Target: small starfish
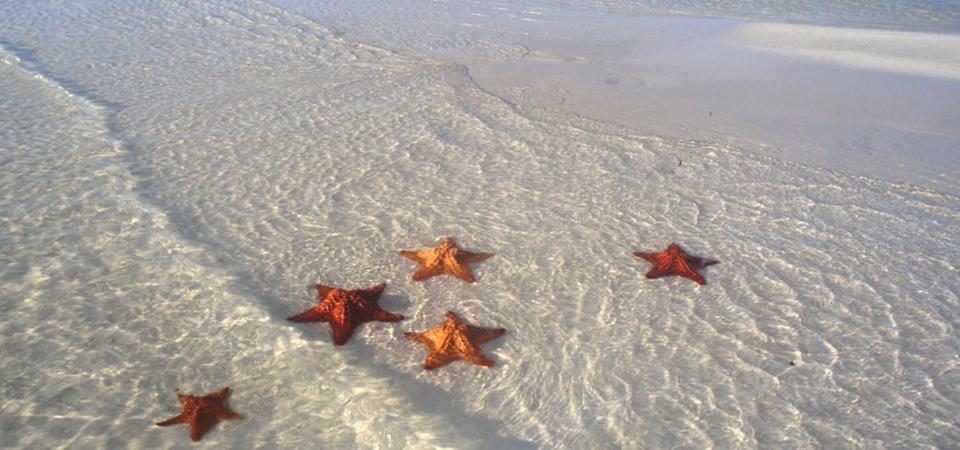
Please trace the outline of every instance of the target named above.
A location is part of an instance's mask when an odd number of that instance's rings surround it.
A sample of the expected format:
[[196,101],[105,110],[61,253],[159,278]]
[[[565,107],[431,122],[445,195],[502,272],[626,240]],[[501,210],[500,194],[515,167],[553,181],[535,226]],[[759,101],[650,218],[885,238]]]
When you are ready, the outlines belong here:
[[422,333],[410,332],[404,333],[405,337],[411,340],[426,344],[430,352],[426,358],[424,369],[431,370],[438,368],[458,359],[466,360],[482,366],[489,367],[494,366],[494,361],[486,357],[478,345],[500,337],[507,331],[502,328],[481,328],[465,324],[455,313],[447,311],[442,325]]
[[242,418],[239,414],[229,409],[224,403],[230,394],[229,386],[218,391],[202,396],[177,394],[183,409],[181,414],[155,424],[159,426],[168,426],[187,422],[190,426],[190,436],[193,441],[199,441],[203,435],[218,421]]
[[449,274],[472,284],[475,280],[467,263],[482,261],[492,256],[492,253],[474,253],[465,251],[459,248],[450,237],[446,237],[439,245],[434,248],[425,249],[417,251],[400,250],[399,255],[417,262],[421,265],[413,275],[413,280],[420,281],[440,274]]
[[646,274],[647,278],[652,279],[670,275],[678,275],[692,280],[702,285],[706,283],[705,279],[697,272],[701,268],[718,263],[719,261],[711,259],[707,259],[689,255],[677,244],[671,243],[665,251],[653,253],[649,252],[636,252],[633,254],[655,264]]
[[294,322],[330,322],[331,334],[335,345],[344,345],[358,325],[371,321],[394,322],[403,320],[404,316],[387,312],[379,307],[378,300],[387,284],[383,283],[371,288],[347,290],[316,284],[319,301],[315,307],[302,313],[290,317],[286,320]]

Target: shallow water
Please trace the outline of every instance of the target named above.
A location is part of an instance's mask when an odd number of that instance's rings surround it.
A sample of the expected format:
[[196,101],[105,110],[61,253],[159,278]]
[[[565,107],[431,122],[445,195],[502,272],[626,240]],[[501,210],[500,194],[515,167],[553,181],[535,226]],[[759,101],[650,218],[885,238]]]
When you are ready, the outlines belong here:
[[846,0],[842,1],[820,0],[786,1],[768,0],[732,1],[722,0],[543,0],[550,3],[570,5],[587,9],[598,9],[631,14],[668,14],[783,21],[835,25],[932,31],[960,32],[960,3],[956,0]]
[[953,100],[960,95],[960,36],[926,32],[909,32],[668,16],[636,16],[522,4],[438,2],[430,0],[408,0],[401,5],[373,0],[356,0],[325,9],[308,0],[273,0],[284,8],[326,24],[334,24],[344,38],[376,45],[405,55],[424,56],[464,65],[478,87],[524,109],[548,109],[639,130],[645,135],[678,136],[717,143],[787,160],[857,175],[919,186],[940,192],[960,195],[960,127],[960,114]]
[[[960,439],[956,415],[960,398],[957,257],[960,253],[960,203],[956,196],[769,158],[683,137],[665,139],[547,111],[520,109],[478,88],[460,66],[345,39],[340,30],[267,3],[166,1],[143,5],[35,3],[0,7],[0,186],[2,282],[0,428],[8,447],[96,446],[181,447],[190,446],[185,427],[157,428],[152,423],[178,413],[174,390],[203,394],[227,385],[235,390],[230,404],[246,419],[219,425],[203,439],[215,445],[293,448],[320,442],[335,448],[735,447],[948,447]],[[408,318],[399,324],[365,323],[343,348],[332,346],[325,324],[292,325],[283,319],[315,303],[309,285],[318,282],[347,288],[389,283],[381,305]],[[432,373],[421,370],[424,349],[402,338],[402,331],[432,328],[450,308],[475,325],[505,327],[508,335],[484,347],[498,365],[490,370],[459,362]],[[394,252],[432,245],[451,234],[467,249],[497,254],[473,268],[479,282],[469,285],[448,277],[412,283],[413,265]],[[680,279],[644,280],[647,265],[629,253],[664,248],[671,240],[722,263],[707,270],[705,287]],[[489,54],[513,51],[496,43],[463,42]]]

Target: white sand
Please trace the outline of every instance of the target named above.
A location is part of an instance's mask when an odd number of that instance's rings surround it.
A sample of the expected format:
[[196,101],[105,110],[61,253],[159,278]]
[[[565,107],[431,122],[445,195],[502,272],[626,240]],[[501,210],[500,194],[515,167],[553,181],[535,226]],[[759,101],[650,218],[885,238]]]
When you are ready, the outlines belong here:
[[[960,441],[960,279],[960,203],[949,181],[928,169],[955,170],[955,158],[926,163],[957,131],[945,98],[957,88],[951,80],[857,69],[745,48],[757,33],[728,22],[692,22],[676,35],[677,19],[603,18],[603,24],[557,20],[570,11],[522,8],[496,3],[275,1],[235,2],[70,3],[0,2],[0,447],[193,448],[185,427],[159,428],[152,423],[179,413],[174,391],[201,393],[233,387],[232,407],[246,418],[216,426],[199,445],[229,448],[790,448],[946,448]],[[312,305],[312,282],[352,288],[389,282],[381,305],[408,318],[401,323],[365,323],[344,347],[333,347],[325,325],[293,325],[283,319]],[[434,326],[449,308],[479,326],[503,326],[509,333],[484,347],[498,365],[489,370],[458,362],[431,374],[421,370],[425,349],[403,339],[402,332]],[[468,249],[497,254],[474,268],[479,282],[469,285],[449,277],[411,282],[412,264],[394,252],[433,244],[450,234]],[[707,286],[676,278],[645,280],[648,265],[630,252],[661,249],[673,240],[721,263],[706,270]],[[616,37],[625,30],[618,23],[644,23],[649,41],[602,46],[585,39],[560,44],[520,24],[568,25],[572,36]],[[895,155],[881,149],[911,140],[908,185],[879,170]],[[641,130],[569,114],[574,108],[626,118],[648,114]],[[726,144],[740,141],[757,148],[781,138],[783,159]],[[630,101],[646,95],[639,82],[648,82],[658,106]],[[807,83],[803,93],[778,89],[778,82]],[[865,138],[841,149],[829,143],[844,136]],[[859,159],[859,176],[834,169]],[[809,48],[808,42],[795,40],[775,48]],[[728,70],[698,71],[710,59]]]
[[[659,135],[691,137],[730,145],[807,164],[919,186],[955,194],[960,193],[960,82],[960,36],[955,35],[670,17],[615,16],[572,10],[522,8],[412,8],[385,12],[396,23],[413,23],[398,37],[395,28],[354,25],[353,37],[386,45],[421,35],[449,35],[484,43],[483,52],[450,49],[448,40],[422,38],[419,50],[468,66],[473,79],[483,88],[521,106],[560,110]],[[415,16],[415,12],[429,10],[429,18]]]

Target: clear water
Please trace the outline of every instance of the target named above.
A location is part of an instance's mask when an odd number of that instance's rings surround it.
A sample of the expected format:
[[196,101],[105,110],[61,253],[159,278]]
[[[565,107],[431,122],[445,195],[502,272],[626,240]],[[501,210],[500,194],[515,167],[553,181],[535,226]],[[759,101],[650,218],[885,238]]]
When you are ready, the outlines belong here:
[[[7,447],[188,447],[187,430],[152,425],[178,412],[175,389],[198,394],[230,385],[233,408],[246,419],[217,426],[203,442],[234,447],[484,448],[761,447],[949,447],[960,440],[956,414],[960,400],[960,284],[956,276],[960,242],[960,202],[956,196],[762,157],[705,142],[658,138],[547,111],[522,111],[477,88],[459,66],[349,40],[323,21],[263,2],[164,1],[149,4],[10,2],[0,6],[0,337],[0,445]],[[292,325],[283,318],[312,305],[311,283],[350,287],[389,283],[382,305],[409,318],[398,324],[365,324],[345,347],[333,348],[324,325]],[[402,339],[402,331],[432,327],[449,308],[479,326],[505,326],[509,335],[485,347],[498,364],[493,370],[457,363],[436,372],[422,372],[423,348]],[[430,245],[451,234],[469,249],[497,253],[474,268],[479,282],[470,286],[450,277],[412,283],[412,266],[394,251]],[[708,269],[706,287],[680,279],[644,280],[646,265],[629,255],[633,250],[662,248],[672,240],[722,263]],[[464,42],[476,48],[501,51],[495,44]]]
[[960,3],[956,0],[807,0],[797,1],[763,0],[735,1],[727,0],[552,0],[552,2],[571,6],[637,14],[674,14],[713,17],[738,18],[811,23],[819,24],[949,32],[953,33],[960,32]]

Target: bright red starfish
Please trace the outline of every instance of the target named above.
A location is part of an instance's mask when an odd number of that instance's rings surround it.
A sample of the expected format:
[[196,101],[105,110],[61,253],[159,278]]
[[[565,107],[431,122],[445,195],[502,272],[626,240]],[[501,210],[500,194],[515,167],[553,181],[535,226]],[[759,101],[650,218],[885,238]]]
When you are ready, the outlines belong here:
[[394,322],[403,320],[404,316],[386,312],[379,307],[378,300],[386,285],[385,283],[370,288],[346,290],[317,284],[319,303],[312,309],[290,317],[286,320],[294,322],[329,322],[331,329],[331,334],[335,345],[344,345],[358,325],[371,321]]
[[707,259],[689,255],[676,243],[671,243],[665,251],[653,253],[649,252],[636,252],[633,254],[655,264],[646,274],[647,278],[652,279],[672,275],[678,275],[692,280],[702,285],[706,283],[705,279],[697,272],[701,268],[718,263],[719,261],[711,259]]
[[223,420],[237,419],[242,417],[223,404],[230,395],[229,386],[218,391],[204,396],[177,394],[183,409],[181,414],[155,424],[159,426],[168,426],[187,422],[190,426],[190,436],[193,441],[199,441],[203,435],[207,431],[217,422]]

